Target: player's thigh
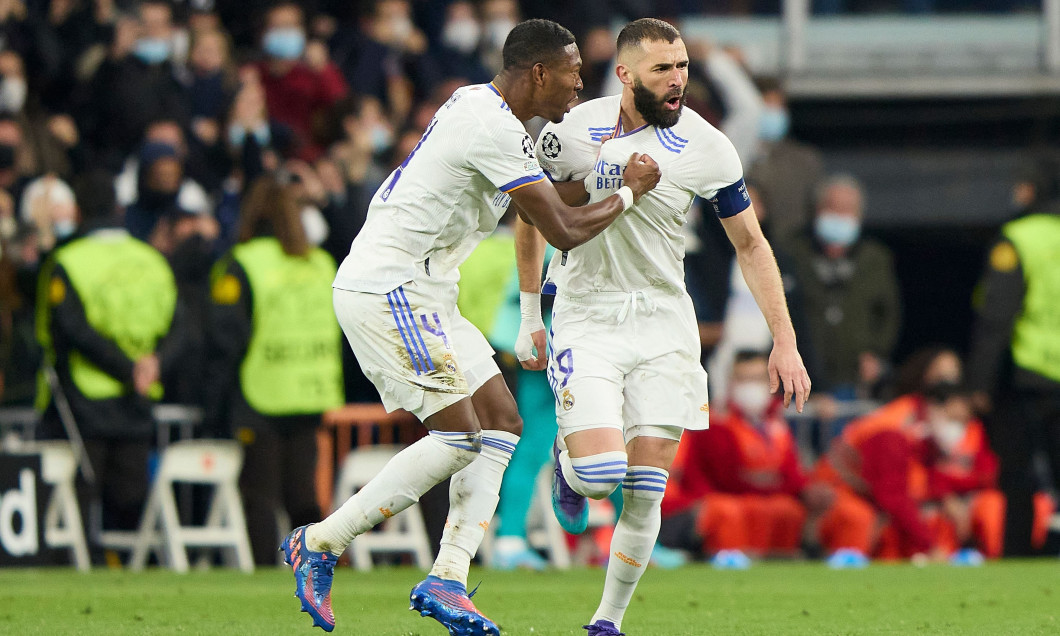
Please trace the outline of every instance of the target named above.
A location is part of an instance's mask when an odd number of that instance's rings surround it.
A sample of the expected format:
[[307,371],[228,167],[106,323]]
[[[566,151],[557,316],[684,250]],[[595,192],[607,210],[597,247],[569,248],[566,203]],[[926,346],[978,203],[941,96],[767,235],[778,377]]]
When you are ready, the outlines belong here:
[[[469,397],[470,393],[468,382],[463,373],[454,340],[449,337],[454,332],[452,321],[455,305],[448,297],[430,294],[411,283],[386,294],[371,294],[335,289],[334,300],[336,315],[363,372],[378,390],[384,406],[390,411],[400,408],[410,411],[422,421],[434,414]],[[478,429],[472,416],[473,426],[467,430]]]
[[[596,323],[557,309],[550,339],[551,354],[547,374],[555,398],[559,434],[567,440],[569,449],[576,457],[594,453],[588,449],[595,448],[597,452],[622,449],[623,405],[623,387],[625,379],[621,357],[623,353],[619,340],[610,338]],[[580,451],[584,448],[585,452],[576,452],[570,445],[572,441]],[[584,446],[578,440],[585,440]],[[602,444],[608,448],[598,448]]]
[[679,349],[642,362],[627,377],[624,390],[624,415],[626,428],[649,425],[695,430],[706,429],[709,425],[709,414],[707,376],[698,359],[689,352]]

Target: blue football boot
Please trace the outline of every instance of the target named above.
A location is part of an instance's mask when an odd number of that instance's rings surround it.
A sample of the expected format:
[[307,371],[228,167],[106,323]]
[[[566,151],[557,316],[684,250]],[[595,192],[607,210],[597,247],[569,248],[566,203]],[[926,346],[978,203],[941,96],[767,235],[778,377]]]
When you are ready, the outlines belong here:
[[625,633],[619,631],[617,627],[612,622],[601,619],[590,625],[584,625],[582,628],[588,630],[588,636],[625,636]]
[[293,530],[283,541],[280,547],[284,551],[285,563],[292,567],[296,583],[295,596],[301,600],[301,611],[309,613],[314,622],[314,626],[321,627],[324,631],[331,632],[335,626],[335,620],[331,605],[331,591],[336,557],[326,552],[313,552],[305,545],[305,530],[307,526],[302,526]]
[[555,465],[552,483],[552,506],[556,517],[561,527],[570,534],[581,534],[586,530],[588,523],[588,501],[586,497],[578,493],[571,488],[563,476],[562,467],[559,457],[561,452],[558,444],[554,444],[554,450]]
[[418,611],[421,616],[428,616],[436,620],[449,631],[450,636],[500,636],[500,631],[496,624],[479,612],[470,599],[475,592],[467,593],[465,585],[457,581],[444,579],[431,575],[412,589],[410,596],[410,610]]

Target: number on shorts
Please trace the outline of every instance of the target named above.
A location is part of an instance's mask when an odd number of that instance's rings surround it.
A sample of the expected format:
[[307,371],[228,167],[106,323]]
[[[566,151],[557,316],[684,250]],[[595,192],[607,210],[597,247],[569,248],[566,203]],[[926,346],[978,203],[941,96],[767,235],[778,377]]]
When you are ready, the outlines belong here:
[[429,323],[427,314],[420,314],[420,321],[425,331],[441,338],[446,349],[451,349],[446,335],[442,327],[438,313],[434,312],[432,315],[433,319],[433,325]]
[[573,357],[572,349],[568,348],[556,353],[553,359],[553,363],[549,367],[548,372],[550,384],[555,395],[558,401],[560,399],[559,394],[560,390],[565,388],[574,370]]

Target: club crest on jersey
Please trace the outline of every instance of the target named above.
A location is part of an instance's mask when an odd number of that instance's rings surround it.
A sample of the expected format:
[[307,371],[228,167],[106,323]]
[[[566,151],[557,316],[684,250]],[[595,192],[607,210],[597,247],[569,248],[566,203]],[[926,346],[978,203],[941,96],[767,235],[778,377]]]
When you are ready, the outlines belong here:
[[541,144],[542,150],[545,156],[549,158],[554,159],[558,157],[562,149],[561,143],[555,133],[550,131],[543,136]]
[[569,389],[565,389],[562,394],[561,398],[561,402],[564,410],[568,411],[572,409],[575,403],[574,397]]
[[533,142],[529,135],[524,135],[521,142],[522,146],[522,150],[525,155],[530,159],[534,159],[535,157]]
[[457,366],[455,360],[452,355],[447,353],[443,355],[443,366],[449,374],[454,374],[457,372]]

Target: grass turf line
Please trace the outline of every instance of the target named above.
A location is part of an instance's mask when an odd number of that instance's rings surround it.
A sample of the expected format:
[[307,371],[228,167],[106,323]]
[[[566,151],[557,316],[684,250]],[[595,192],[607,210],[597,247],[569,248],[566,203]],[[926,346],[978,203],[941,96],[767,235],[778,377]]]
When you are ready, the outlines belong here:
[[[622,627],[631,636],[662,636],[728,634],[1060,634],[1060,562],[1048,560],[991,563],[979,569],[944,566],[875,565],[860,571],[831,571],[818,563],[765,563],[743,572],[719,572],[701,564],[671,571],[650,569],[640,584]],[[67,569],[24,570],[3,568],[0,572],[0,634],[316,634],[308,616],[299,612],[291,573],[278,569],[260,570],[251,576],[223,569],[179,575],[157,568],[139,574],[99,570],[83,575]],[[502,627],[506,636],[586,634],[579,627],[588,621],[599,599],[604,570],[578,569],[566,572],[500,572],[476,569],[470,575],[471,586],[483,582],[475,604]],[[409,591],[425,574],[410,568],[379,568],[369,574],[339,567],[332,596],[339,634],[366,636],[446,635],[438,624],[407,610]]]

